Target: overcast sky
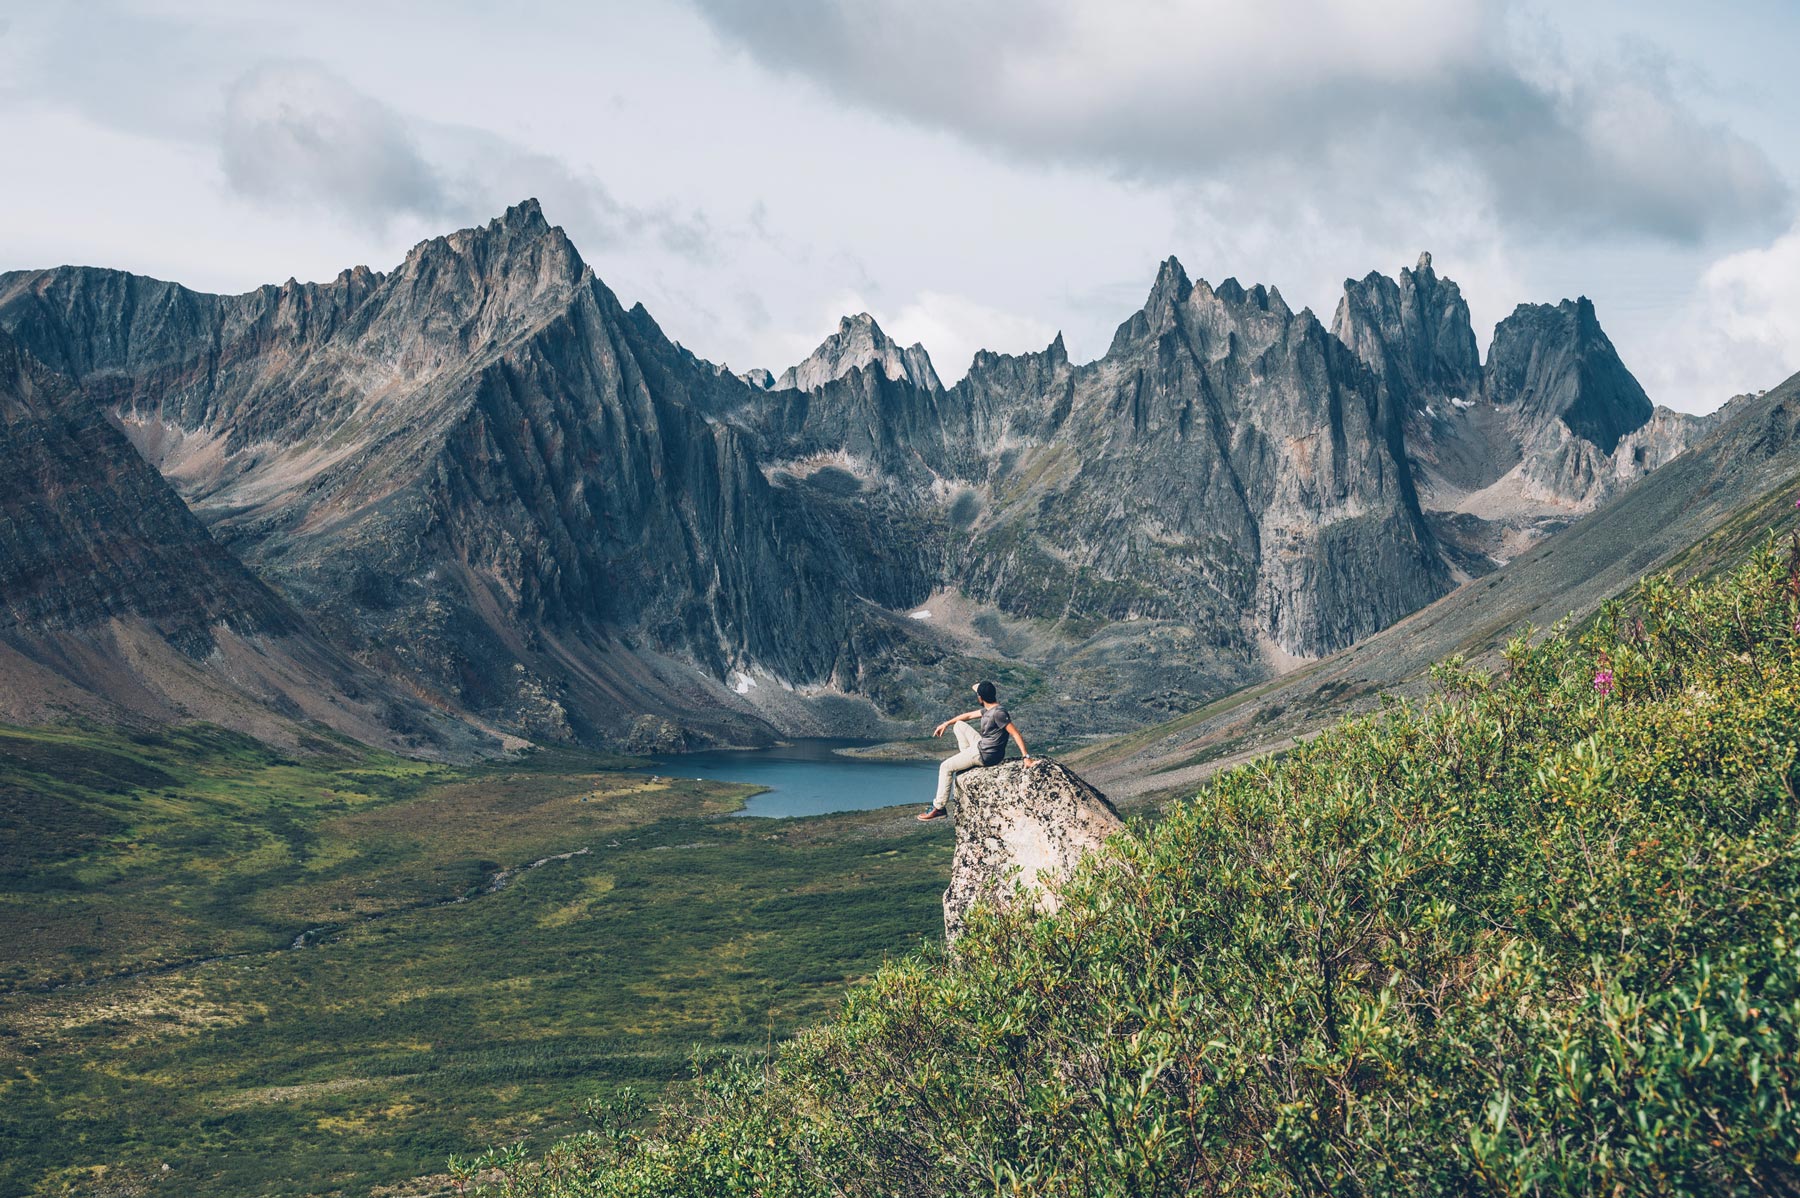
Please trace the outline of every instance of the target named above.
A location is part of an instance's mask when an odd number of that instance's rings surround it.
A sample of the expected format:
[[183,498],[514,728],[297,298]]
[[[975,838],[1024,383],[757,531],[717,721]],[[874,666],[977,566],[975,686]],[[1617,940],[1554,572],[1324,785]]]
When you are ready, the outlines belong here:
[[1345,277],[1409,266],[1423,248],[1468,294],[1482,342],[1514,304],[1586,294],[1654,400],[1696,412],[1800,370],[1800,77],[1788,61],[1800,38],[1800,6],[1787,1],[1584,0],[1580,5],[1477,0],[677,0],[666,3],[133,3],[0,0],[0,270],[74,263],[119,267],[222,292],[397,263],[417,240],[484,219],[533,194],[625,303],[642,300],[669,334],[715,362],[780,369],[807,354],[844,313],[867,309],[899,340],[923,340],[946,382],[962,376],[975,349],[1037,350],[1061,329],[1076,360],[1096,357],[1148,292],[1160,259],[1174,253],[1194,277],[1269,283],[1328,322]]

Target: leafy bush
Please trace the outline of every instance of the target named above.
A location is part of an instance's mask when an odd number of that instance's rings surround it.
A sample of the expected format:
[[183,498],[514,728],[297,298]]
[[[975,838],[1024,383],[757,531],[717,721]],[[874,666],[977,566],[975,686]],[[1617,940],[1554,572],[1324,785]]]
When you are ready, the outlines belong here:
[[706,1067],[683,1104],[641,1137],[615,1137],[585,1155],[566,1142],[545,1172],[508,1158],[508,1193],[631,1195],[1706,1194],[1800,1194],[1800,858],[1795,787],[1800,703],[1800,547],[1767,546],[1732,577],[1690,589],[1654,579],[1579,630],[1561,626],[1536,645],[1516,639],[1493,676],[1450,661],[1434,673],[1442,694],[1421,706],[1394,702],[1282,757],[1234,770],[1081,873],[1053,918],[986,912],[954,949],[916,952],[850,993],[836,1021],[804,1033],[764,1061]]

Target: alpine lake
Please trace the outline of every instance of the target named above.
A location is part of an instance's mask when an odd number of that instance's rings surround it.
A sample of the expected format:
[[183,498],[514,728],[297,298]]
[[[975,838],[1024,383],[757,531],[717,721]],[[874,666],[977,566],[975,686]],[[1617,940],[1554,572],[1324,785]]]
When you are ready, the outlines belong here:
[[[864,742],[816,739],[792,741],[760,749],[704,751],[654,758],[648,771],[684,779],[742,784],[763,788],[746,800],[741,816],[785,819],[878,809],[910,803],[921,810],[930,803],[936,783],[936,763],[923,760],[890,760],[847,754],[841,750],[860,748]],[[944,752],[954,751],[955,743],[950,741]]]

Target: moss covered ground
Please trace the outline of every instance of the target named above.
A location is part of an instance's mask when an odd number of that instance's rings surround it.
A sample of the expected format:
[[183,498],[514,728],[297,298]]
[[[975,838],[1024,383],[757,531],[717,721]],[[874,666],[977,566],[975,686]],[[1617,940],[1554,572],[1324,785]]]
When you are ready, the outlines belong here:
[[950,952],[928,945],[853,987],[835,1017],[802,1032],[768,1059],[714,1065],[646,1132],[606,1120],[543,1154],[496,1153],[467,1174],[489,1193],[577,1196],[1178,1195],[1795,1195],[1800,1181],[1800,538],[1769,542],[1744,566],[1693,584],[1653,579],[1584,625],[1512,642],[1492,673],[1442,662],[1433,696],[1349,720],[1282,755],[1221,774],[1154,824],[1139,823],[1069,885],[1053,917],[992,910]]
[[0,743],[0,1194],[307,1195],[430,1192],[447,1156],[472,1144],[524,1137],[542,1143],[575,1126],[581,1102],[629,1087],[653,1097],[688,1078],[694,1051],[756,1054],[829,1010],[846,986],[940,927],[948,838],[919,835],[907,812],[872,812],[797,822],[735,819],[744,789],[625,772],[623,759],[549,753],[468,769],[406,761],[326,738],[287,754],[210,727],[131,735],[103,729],[3,729]]

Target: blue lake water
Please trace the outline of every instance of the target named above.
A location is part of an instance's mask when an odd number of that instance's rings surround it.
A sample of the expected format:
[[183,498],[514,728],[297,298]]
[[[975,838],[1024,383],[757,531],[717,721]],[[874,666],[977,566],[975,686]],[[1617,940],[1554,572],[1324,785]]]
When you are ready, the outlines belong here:
[[748,800],[741,816],[785,818],[913,804],[922,809],[930,803],[936,783],[936,763],[879,761],[844,756],[833,750],[861,742],[806,740],[764,749],[703,751],[654,758],[650,771],[669,776],[751,784],[769,788]]

